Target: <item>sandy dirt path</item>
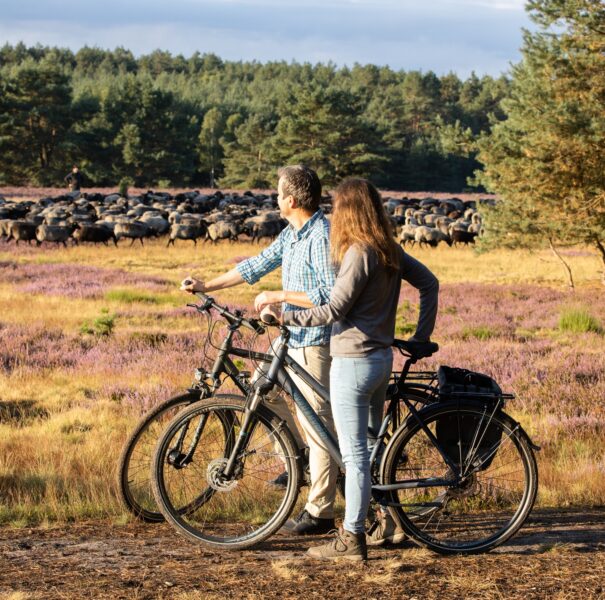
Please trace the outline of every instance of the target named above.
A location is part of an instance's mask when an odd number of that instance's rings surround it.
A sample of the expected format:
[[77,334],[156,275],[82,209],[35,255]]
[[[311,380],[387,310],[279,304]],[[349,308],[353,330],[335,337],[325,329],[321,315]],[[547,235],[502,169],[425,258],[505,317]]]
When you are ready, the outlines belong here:
[[279,534],[257,549],[241,552],[213,552],[191,544],[165,525],[114,525],[104,522],[92,522],[70,526],[26,529],[2,528],[0,535],[0,598],[28,599],[138,598],[142,599],[295,598],[398,598],[411,600],[463,598],[518,598],[579,599],[605,598],[605,509],[560,511],[535,511],[523,530],[508,544],[487,555],[456,557],[442,557],[406,542],[395,547],[371,549],[367,566],[315,562],[304,558],[304,551],[315,542],[304,538]]

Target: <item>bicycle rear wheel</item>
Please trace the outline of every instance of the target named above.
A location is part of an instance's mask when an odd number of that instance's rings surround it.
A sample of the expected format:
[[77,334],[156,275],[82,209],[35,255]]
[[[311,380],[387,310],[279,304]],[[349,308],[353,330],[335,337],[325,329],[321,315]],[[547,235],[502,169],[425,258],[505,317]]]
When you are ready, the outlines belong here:
[[[142,417],[125,443],[120,457],[118,471],[118,488],[120,492],[120,496],[125,506],[136,518],[149,523],[155,523],[164,521],[164,517],[157,506],[153,493],[151,483],[151,467],[154,450],[162,432],[170,421],[182,410],[200,399],[200,393],[188,392],[171,398],[154,407]],[[225,443],[227,439],[228,424],[226,415],[223,421],[223,428]]]
[[531,511],[537,492],[537,467],[530,441],[518,423],[501,411],[494,413],[490,408],[479,403],[432,404],[420,412],[423,422],[438,440],[442,449],[461,471],[463,477],[458,481],[436,446],[414,418],[410,417],[396,433],[388,446],[381,468],[381,483],[392,484],[408,481],[410,487],[389,492],[386,497],[394,507],[404,529],[414,540],[435,551],[446,554],[486,552],[503,543],[518,531]]
[[157,507],[151,487],[150,472],[153,453],[160,435],[164,428],[174,417],[181,410],[199,399],[199,394],[185,393],[173,397],[154,407],[142,417],[125,443],[120,456],[118,471],[118,487],[122,501],[128,510],[136,517],[146,522],[160,522],[165,519]]
[[[153,489],[157,503],[165,517],[178,531],[193,541],[215,548],[240,549],[247,548],[269,537],[283,525],[293,508],[298,494],[300,456],[294,440],[282,421],[273,413],[261,405],[256,411],[254,424],[244,448],[236,460],[233,475],[227,478],[223,474],[233,444],[239,435],[244,416],[245,398],[237,396],[225,396],[200,401],[180,413],[168,426],[158,443],[153,461]],[[288,483],[284,489],[271,483],[284,469],[288,474]],[[229,415],[230,427],[227,433],[228,443],[226,447],[221,422],[221,415]],[[179,463],[174,460],[175,453],[186,458]]]

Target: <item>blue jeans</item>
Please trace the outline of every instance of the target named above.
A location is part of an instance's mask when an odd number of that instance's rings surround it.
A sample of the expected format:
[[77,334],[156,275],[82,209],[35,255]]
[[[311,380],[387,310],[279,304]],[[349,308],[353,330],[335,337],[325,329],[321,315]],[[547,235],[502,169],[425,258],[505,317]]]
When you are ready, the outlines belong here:
[[392,350],[388,348],[374,351],[362,358],[333,357],[330,374],[330,396],[335,425],[341,452],[346,469],[345,495],[346,501],[344,527],[348,532],[359,533],[365,532],[365,521],[371,497],[370,452],[368,445],[368,427],[374,436],[378,434],[383,417],[383,411],[386,392],[392,367]]

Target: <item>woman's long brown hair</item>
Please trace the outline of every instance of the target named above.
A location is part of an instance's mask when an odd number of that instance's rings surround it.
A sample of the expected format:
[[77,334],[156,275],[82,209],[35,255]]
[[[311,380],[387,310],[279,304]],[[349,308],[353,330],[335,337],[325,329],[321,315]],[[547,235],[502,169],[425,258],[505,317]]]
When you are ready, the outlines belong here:
[[376,253],[379,261],[385,268],[396,271],[399,267],[398,248],[392,234],[391,224],[385,212],[379,192],[368,180],[357,178],[346,178],[336,189],[334,193],[334,208],[331,220],[331,258],[336,265],[340,265],[345,254],[351,245],[356,244],[372,248]]

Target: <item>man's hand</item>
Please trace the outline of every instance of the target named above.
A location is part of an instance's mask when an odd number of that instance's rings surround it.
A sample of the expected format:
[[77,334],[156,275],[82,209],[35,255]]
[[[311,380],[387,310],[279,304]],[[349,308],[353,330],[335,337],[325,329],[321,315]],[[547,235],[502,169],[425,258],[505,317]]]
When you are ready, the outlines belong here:
[[191,276],[187,276],[181,283],[180,290],[188,292],[188,293],[203,292],[205,291],[205,287],[204,282],[195,278]]
[[255,299],[254,304],[256,311],[260,312],[264,308],[273,304],[280,303],[284,301],[284,291],[267,291],[259,294]]

